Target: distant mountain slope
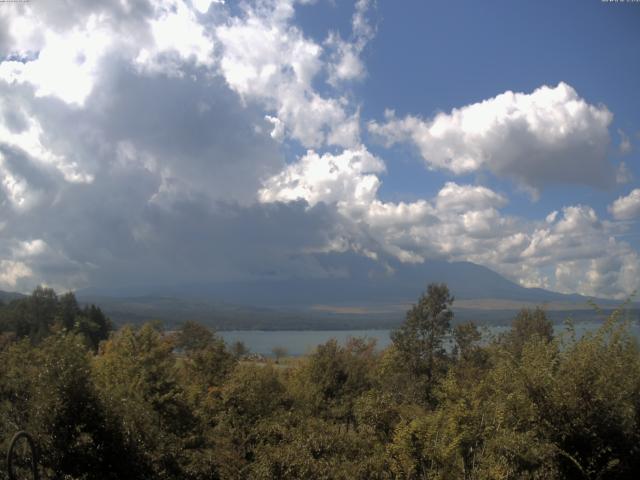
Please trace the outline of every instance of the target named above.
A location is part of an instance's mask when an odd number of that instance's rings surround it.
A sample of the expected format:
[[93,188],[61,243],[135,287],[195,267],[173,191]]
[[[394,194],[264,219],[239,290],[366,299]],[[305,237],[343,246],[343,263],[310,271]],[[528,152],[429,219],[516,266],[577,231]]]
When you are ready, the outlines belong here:
[[[327,270],[344,272],[343,276],[328,278],[265,278],[258,280],[167,286],[124,287],[117,289],[94,289],[77,292],[79,300],[99,304],[117,322],[135,322],[156,318],[170,324],[176,324],[188,319],[201,321],[221,329],[295,329],[382,328],[397,325],[404,317],[404,313],[431,282],[446,282],[458,302],[454,306],[458,320],[476,319],[483,322],[507,323],[520,306],[546,304],[554,320],[561,320],[570,315],[577,319],[587,319],[595,316],[587,304],[588,298],[576,294],[567,295],[536,288],[525,288],[510,281],[490,269],[467,262],[430,261],[423,264],[405,264],[389,261],[385,269],[380,263],[361,257],[340,255],[321,257]],[[599,306],[610,308],[618,303],[598,299]]]
[[[156,286],[123,286],[116,288],[91,288],[76,292],[79,302],[97,304],[117,323],[140,323],[155,319],[160,320],[170,328],[186,320],[197,320],[218,329],[263,329],[267,330],[388,328],[399,324],[410,306],[431,282],[445,282],[455,297],[454,310],[458,321],[475,320],[481,323],[506,324],[520,307],[544,304],[553,320],[560,321],[570,316],[577,320],[595,319],[595,314],[587,304],[588,298],[576,294],[567,295],[536,288],[524,288],[485,267],[468,262],[429,261],[422,264],[404,264],[390,259],[376,261],[352,254],[330,254],[318,256],[317,261],[325,271],[341,273],[337,276],[322,278],[281,278],[275,273],[262,274],[260,279],[242,281]],[[0,291],[0,301],[21,298],[21,294]],[[606,310],[619,303],[598,299],[597,303]]]
[[192,298],[161,297],[157,296],[129,297],[99,297],[82,295],[78,297],[82,303],[93,303],[99,305],[106,314],[119,325],[127,323],[138,324],[152,320],[159,320],[169,329],[175,328],[185,321],[190,320],[199,322],[219,330],[327,330],[377,328],[388,328],[398,324],[398,319],[403,318],[401,313],[395,312],[389,315],[339,315],[305,309],[254,308],[247,306],[213,302]]
[[[159,320],[170,330],[187,320],[194,320],[218,330],[358,330],[395,328],[404,320],[409,304],[359,305],[350,307],[331,305],[314,305],[308,308],[253,308],[246,306],[208,302],[196,299],[146,296],[125,298],[103,297],[80,297],[83,303],[93,303],[99,305],[106,314],[119,325],[127,323],[139,324],[152,320]],[[499,301],[463,301],[454,304],[454,323],[472,320],[479,324],[496,325],[508,325],[520,309],[525,306],[529,307],[535,304],[531,302],[519,303],[515,301],[506,306]],[[606,305],[601,314],[583,304],[551,304],[546,306],[547,314],[552,321],[559,323],[571,317],[574,321],[599,321],[612,310]],[[634,309],[629,312],[637,318],[638,310]],[[492,303],[496,304],[495,308],[490,307]]]
[[141,296],[146,295],[204,299],[212,301],[254,306],[300,307],[316,304],[403,303],[415,301],[428,284],[434,282],[445,282],[456,299],[496,299],[538,303],[551,302],[586,302],[587,298],[576,294],[568,295],[536,288],[526,288],[516,284],[488,268],[468,262],[429,261],[422,264],[405,264],[398,262],[388,262],[387,268],[370,259],[344,254],[338,258],[330,256],[322,257],[326,270],[343,271],[343,275],[324,278],[281,278],[265,276],[261,279],[253,280],[167,286],[124,287],[116,289],[91,289],[80,291],[80,295],[101,295],[114,297]]
[[23,298],[24,296],[23,294],[15,292],[9,292],[0,290],[0,301],[4,302],[8,302],[15,299]]

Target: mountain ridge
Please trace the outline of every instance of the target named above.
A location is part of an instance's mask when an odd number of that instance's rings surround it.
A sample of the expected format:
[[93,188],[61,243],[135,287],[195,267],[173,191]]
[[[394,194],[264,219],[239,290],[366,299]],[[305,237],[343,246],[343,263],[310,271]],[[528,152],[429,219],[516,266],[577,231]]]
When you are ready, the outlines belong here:
[[[102,296],[119,298],[149,296],[199,299],[243,305],[260,306],[302,306],[315,304],[350,303],[403,303],[415,301],[429,283],[445,282],[456,299],[496,299],[543,303],[548,302],[586,302],[591,298],[577,294],[565,294],[539,288],[527,288],[517,284],[488,268],[469,262],[449,262],[433,260],[420,264],[404,264],[397,262],[391,265],[392,275],[385,271],[376,261],[360,258],[350,262],[347,273],[341,276],[310,278],[299,277],[279,278],[266,277],[245,280],[169,285],[143,286],[132,286],[113,288],[90,288],[77,291],[79,296]],[[611,300],[597,298],[598,302],[611,303]],[[335,262],[325,262],[328,269],[333,267]]]
[[[605,299],[593,299],[577,294],[564,294],[537,288],[526,288],[485,267],[468,262],[449,262],[433,260],[420,264],[404,264],[387,260],[385,264],[361,257],[343,254],[320,256],[326,271],[343,271],[341,276],[318,278],[283,278],[269,275],[244,281],[214,282],[194,284],[119,286],[115,288],[87,288],[75,292],[80,303],[96,303],[117,323],[139,323],[157,318],[170,327],[187,320],[195,320],[221,330],[248,329],[277,330],[391,328],[401,323],[407,310],[431,282],[445,282],[456,299],[454,309],[457,321],[474,320],[480,323],[506,324],[522,307],[544,306],[552,320],[560,322],[570,316],[577,319],[593,319],[597,317],[589,302],[593,300],[606,311],[622,303]],[[21,295],[0,291],[9,299]]]

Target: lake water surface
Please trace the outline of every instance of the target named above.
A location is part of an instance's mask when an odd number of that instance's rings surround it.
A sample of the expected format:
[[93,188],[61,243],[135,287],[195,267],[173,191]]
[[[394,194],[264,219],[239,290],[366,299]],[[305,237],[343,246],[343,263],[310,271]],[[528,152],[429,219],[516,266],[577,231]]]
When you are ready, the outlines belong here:
[[[248,348],[250,352],[270,356],[274,347],[284,347],[289,355],[298,356],[310,353],[319,345],[324,343],[333,338],[343,345],[351,337],[363,337],[375,339],[379,348],[383,349],[391,343],[390,336],[391,330],[336,330],[320,331],[316,330],[298,331],[227,331],[217,332],[229,344],[241,340]],[[576,336],[580,337],[586,332],[594,330],[599,327],[602,323],[589,322],[575,323]],[[500,326],[484,327],[484,334],[485,338],[504,332],[508,327]],[[636,337],[640,339],[640,327],[636,321],[629,327]],[[556,325],[554,328],[557,335],[565,330],[565,325]]]

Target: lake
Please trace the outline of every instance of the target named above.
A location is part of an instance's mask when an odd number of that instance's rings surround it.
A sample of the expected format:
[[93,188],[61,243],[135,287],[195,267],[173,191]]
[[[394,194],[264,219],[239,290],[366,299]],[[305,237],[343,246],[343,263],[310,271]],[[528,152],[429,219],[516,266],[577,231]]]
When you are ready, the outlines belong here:
[[[343,345],[351,337],[363,337],[375,339],[379,348],[383,349],[391,343],[390,336],[391,329],[370,330],[337,330],[275,331],[222,331],[217,333],[229,344],[241,340],[248,348],[250,352],[270,356],[274,347],[285,347],[288,355],[297,356],[308,354],[314,350],[316,346],[324,343],[333,338]],[[596,329],[602,323],[590,322],[575,323],[576,333],[578,337],[589,331]],[[505,331],[509,327],[499,326],[484,327],[484,337],[498,334]],[[630,328],[636,337],[640,339],[640,327],[636,321]],[[554,325],[556,334],[560,333],[565,330],[564,325]]]

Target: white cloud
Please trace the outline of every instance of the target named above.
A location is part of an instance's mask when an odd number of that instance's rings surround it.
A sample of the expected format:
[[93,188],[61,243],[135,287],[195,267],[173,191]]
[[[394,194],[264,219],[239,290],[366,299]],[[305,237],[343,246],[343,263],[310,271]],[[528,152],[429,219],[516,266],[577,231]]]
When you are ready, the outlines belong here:
[[[28,183],[25,179],[16,175],[8,169],[4,162],[3,156],[0,153],[0,175],[1,185],[7,198],[13,207],[19,209],[27,209],[36,201],[36,192],[31,192]],[[4,202],[0,202],[1,206]]]
[[358,52],[356,48],[351,43],[343,41],[340,37],[335,34],[327,39],[326,44],[335,50],[335,62],[329,65],[329,83],[336,86],[342,81],[346,81],[350,80],[359,79],[363,77],[366,71]]
[[[632,293],[640,284],[630,273],[640,269],[640,259],[630,245],[615,238],[615,232],[609,223],[601,221],[591,207],[580,205],[566,206],[559,212],[553,212],[547,216],[545,223],[521,223],[520,228],[524,242],[519,245],[517,254],[509,264],[502,264],[499,257],[485,259],[482,263],[518,280],[525,286],[536,285],[566,293],[576,292],[587,295],[623,298]],[[522,274],[527,273],[542,280],[531,282]]]
[[285,135],[285,127],[284,123],[279,118],[267,115],[266,114],[265,119],[266,120],[273,125],[272,130],[270,134],[272,138],[280,142],[284,141]]
[[[303,36],[302,32],[287,23],[293,13],[293,9],[283,12],[274,5],[273,10],[257,11],[249,8],[245,13],[246,18],[232,18],[228,23],[217,28],[216,35],[222,44],[223,50],[221,61],[221,69],[229,85],[242,96],[276,97],[278,88],[282,84],[298,85],[301,89],[308,89],[313,78],[321,68],[321,47]],[[279,6],[293,6],[282,1]]]
[[33,8],[29,5],[24,6],[22,15],[19,14],[17,9],[11,9],[11,4],[0,12],[0,17],[4,17],[11,20],[8,24],[8,35],[12,42],[10,53],[20,58],[25,58],[40,50],[44,42],[44,26],[41,22],[35,21]]
[[616,219],[621,220],[628,220],[640,217],[640,189],[633,189],[627,196],[622,196],[617,199],[609,206],[609,210]]
[[410,142],[417,146],[428,167],[448,170],[457,175],[486,169],[499,176],[511,177],[526,187],[537,189],[549,183],[579,183],[598,186],[607,185],[613,181],[613,171],[606,157],[609,140],[608,127],[612,120],[612,115],[605,106],[590,105],[569,85],[561,83],[554,87],[543,86],[528,94],[509,91],[487,100],[437,115],[429,121],[411,115],[399,120],[390,110],[384,123],[369,122],[369,130],[389,145],[399,142]]
[[616,184],[624,184],[628,183],[633,179],[633,175],[625,162],[621,161],[616,171]]
[[375,0],[356,0],[355,9],[352,19],[352,29],[354,41],[361,50],[375,35],[375,28],[367,17],[368,12],[375,4]]
[[613,241],[609,244],[612,251],[606,256],[589,260],[582,260],[558,262],[555,268],[555,288],[562,292],[579,292],[585,295],[601,297],[610,297],[620,299],[626,299],[638,289],[638,274],[640,274],[640,259],[637,253],[624,245],[620,245]]
[[[0,119],[7,119],[9,115],[13,115],[19,128],[13,127],[7,122],[0,123],[0,146],[8,146],[16,148],[43,164],[52,166],[58,170],[67,182],[76,183],[90,183],[94,180],[92,175],[83,171],[76,162],[68,160],[62,155],[57,154],[45,146],[43,129],[37,118],[32,118],[15,103],[6,101],[0,98]],[[6,175],[10,175],[9,168],[5,165]],[[2,156],[0,152],[0,165],[2,165]]]
[[344,151],[337,155],[327,153],[320,155],[314,151],[309,151],[295,163],[286,167],[282,172],[266,180],[258,195],[261,202],[305,200],[311,207],[319,202],[336,203],[343,208],[350,209],[367,205],[374,200],[380,182],[376,174],[384,171],[385,167],[382,161],[361,146],[356,149]]
[[329,75],[329,83],[336,87],[342,82],[360,79],[364,77],[366,70],[361,58],[361,55],[368,42],[372,40],[375,34],[375,29],[371,24],[368,18],[368,14],[373,2],[370,0],[357,0],[355,6],[355,11],[352,18],[352,38],[348,41],[343,40],[338,33],[332,32],[327,39],[325,44],[332,49],[331,60],[328,65]]
[[373,253],[390,255],[403,262],[419,263],[431,258],[442,258],[454,261],[468,261],[487,266],[524,286],[549,288],[568,293],[578,292],[589,295],[603,295],[621,298],[631,293],[640,283],[632,273],[640,270],[640,260],[629,244],[617,240],[611,225],[600,220],[592,208],[584,205],[572,205],[550,213],[538,222],[501,214],[500,210],[508,203],[504,196],[486,187],[447,182],[432,200],[418,200],[414,202],[385,202],[378,199],[379,175],[384,172],[384,165],[374,157],[363,163],[353,151],[345,151],[339,155],[320,155],[310,152],[279,174],[266,180],[259,196],[262,202],[293,201],[305,200],[311,205],[322,202],[335,206],[344,219],[357,227],[326,243],[325,249],[352,250],[364,249]]
[[245,5],[244,16],[232,18],[216,29],[216,35],[221,47],[220,69],[229,86],[246,100],[261,102],[269,112],[270,121],[276,118],[280,121],[274,125],[273,138],[292,137],[307,147],[317,148],[327,144],[348,147],[357,146],[359,139],[359,122],[357,112],[349,112],[346,98],[321,96],[313,87],[313,82],[323,68],[323,50],[321,46],[304,36],[300,30],[291,24],[294,11],[293,0],[274,0],[260,3],[256,6]]
[[629,137],[623,130],[619,129],[618,128],[618,133],[620,137],[619,152],[623,155],[629,154],[632,150],[632,145],[631,141]]
[[[62,9],[39,5],[35,8],[10,9],[9,20],[10,26],[8,60],[0,61],[0,80],[10,83],[21,83],[33,86],[36,96],[52,96],[77,107],[82,107],[93,91],[101,71],[101,63],[108,54],[116,52],[124,57],[133,52],[137,68],[156,73],[181,74],[182,62],[191,61],[198,65],[210,68],[214,63],[212,39],[206,35],[203,25],[198,22],[195,11],[182,0],[154,0],[147,10],[146,2],[134,6],[128,2],[117,2],[68,4]],[[133,9],[143,10],[148,17],[142,15]],[[66,18],[61,11],[68,11]]]
[[[361,55],[374,34],[367,0],[357,0],[350,37],[343,39],[333,33],[325,43],[316,43],[295,25],[295,0],[261,0],[230,8],[198,0],[152,2],[76,2],[64,16],[57,8],[25,6],[13,18],[0,46],[11,58],[0,63],[0,230],[0,287],[28,290],[36,281],[71,288],[91,283],[116,284],[126,278],[136,282],[191,281],[269,274],[327,275],[311,254],[350,251],[383,262],[391,256],[407,263],[434,258],[471,261],[489,267],[524,285],[621,297],[638,287],[639,259],[632,247],[616,238],[615,222],[601,221],[591,207],[572,204],[533,221],[504,213],[507,197],[484,186],[447,182],[434,197],[402,202],[384,201],[380,192],[385,166],[360,140],[360,111],[344,86],[366,74]],[[389,113],[385,124],[371,123],[369,129],[389,143],[408,141],[418,146],[428,166],[460,174],[485,170],[512,178],[532,191],[554,181],[602,185],[614,176],[606,157],[611,116],[606,107],[590,105],[563,83],[526,94],[512,92],[426,120],[410,116],[399,120]],[[311,150],[287,166],[275,141],[296,140]],[[611,205],[614,218],[632,218],[639,214],[634,192]]]
[[15,288],[19,280],[22,278],[30,277],[33,273],[29,267],[22,262],[10,260],[0,260],[0,287],[10,289]]
[[[578,205],[563,208],[561,217],[550,224],[548,223],[535,229],[530,235],[529,245],[522,253],[522,257],[540,263],[547,263],[585,258],[589,259],[605,253],[604,248],[608,238],[604,235],[603,226],[592,208],[586,206]],[[592,238],[598,238],[599,242],[594,242]]]
[[41,254],[45,252],[48,247],[45,241],[41,239],[35,239],[33,240],[20,242],[17,248],[14,249],[14,256],[18,258],[26,258],[36,256]]
[[[243,274],[259,265],[257,254],[248,262],[246,250],[259,250],[253,245],[240,249],[238,239],[213,240],[221,223],[233,221],[224,216],[243,217],[254,201],[260,178],[278,171],[284,163],[277,144],[254,128],[258,125],[266,126],[262,112],[242,104],[211,68],[192,68],[209,59],[205,49],[214,46],[210,39],[192,52],[190,39],[184,43],[153,37],[151,25],[180,14],[194,23],[192,33],[204,33],[201,19],[177,2],[175,10],[147,9],[144,2],[130,3],[130,16],[118,13],[120,2],[91,2],[92,11],[84,4],[64,6],[70,16],[82,9],[82,14],[68,22],[64,15],[54,20],[46,5],[14,11],[14,18],[39,27],[41,36],[29,39],[28,50],[15,57],[20,39],[12,37],[0,46],[29,71],[50,52],[70,56],[75,52],[87,53],[82,67],[61,72],[50,65],[43,65],[53,83],[47,84],[47,77],[0,80],[0,220],[2,227],[0,283],[8,288],[28,291],[40,282],[66,289],[125,278],[156,282],[159,269],[187,280],[190,274],[200,275],[196,268],[199,260],[187,261],[185,257],[212,257],[211,245],[223,253],[206,268],[207,275],[217,274],[213,264],[234,258]],[[106,32],[105,50],[95,53],[83,39],[95,18],[96,35]],[[72,84],[86,73],[86,88],[69,97],[57,87],[55,74]],[[195,246],[201,237],[196,233],[188,242],[194,252],[169,253],[189,229],[205,233],[201,248]],[[137,63],[140,47],[148,47],[162,69],[154,72]],[[270,244],[269,263],[296,249],[283,240],[281,248]],[[310,222],[305,246],[314,243],[311,233],[323,238]],[[56,39],[79,42],[61,51]],[[286,208],[282,222],[296,217],[294,208]],[[14,64],[0,56],[0,70]],[[42,82],[43,95],[38,94],[36,82]],[[250,236],[253,242],[260,242],[258,234]],[[190,75],[163,75],[183,71]],[[230,263],[224,275],[233,274]],[[210,224],[201,224],[204,215]],[[272,225],[260,227],[267,232]]]
[[61,33],[48,29],[35,18],[22,17],[18,20],[29,29],[44,29],[40,33],[44,39],[43,43],[36,56],[26,61],[0,61],[0,80],[10,83],[27,83],[33,85],[37,96],[54,96],[70,104],[82,105],[92,90],[98,73],[98,63],[111,44],[111,36],[104,26],[101,17],[94,15],[88,18],[86,23],[69,31]]
[[436,200],[436,204],[438,209],[443,211],[448,210],[458,211],[479,210],[485,210],[491,208],[499,208],[504,206],[507,202],[506,198],[485,187],[479,186],[459,185],[453,182],[447,182],[443,188],[438,193]]
[[203,13],[207,13],[209,9],[212,4],[225,4],[224,0],[192,0],[192,3],[194,7],[198,12]]
[[[136,61],[142,68],[150,70],[176,74],[180,74],[180,66],[164,55],[176,54],[181,61],[193,59],[197,64],[209,67],[213,66],[213,41],[205,34],[204,27],[198,22],[195,12],[180,0],[159,0],[155,6],[157,13],[155,17],[149,21],[152,40],[151,46],[142,48],[137,56]],[[203,2],[199,1],[193,5],[199,12],[206,12],[212,2]]]
[[368,223],[378,228],[382,229],[394,227],[410,227],[414,225],[419,225],[430,215],[435,215],[435,211],[432,205],[428,202],[424,200],[419,200],[415,202],[384,202],[377,200],[371,202],[369,209],[366,212],[366,218]]

